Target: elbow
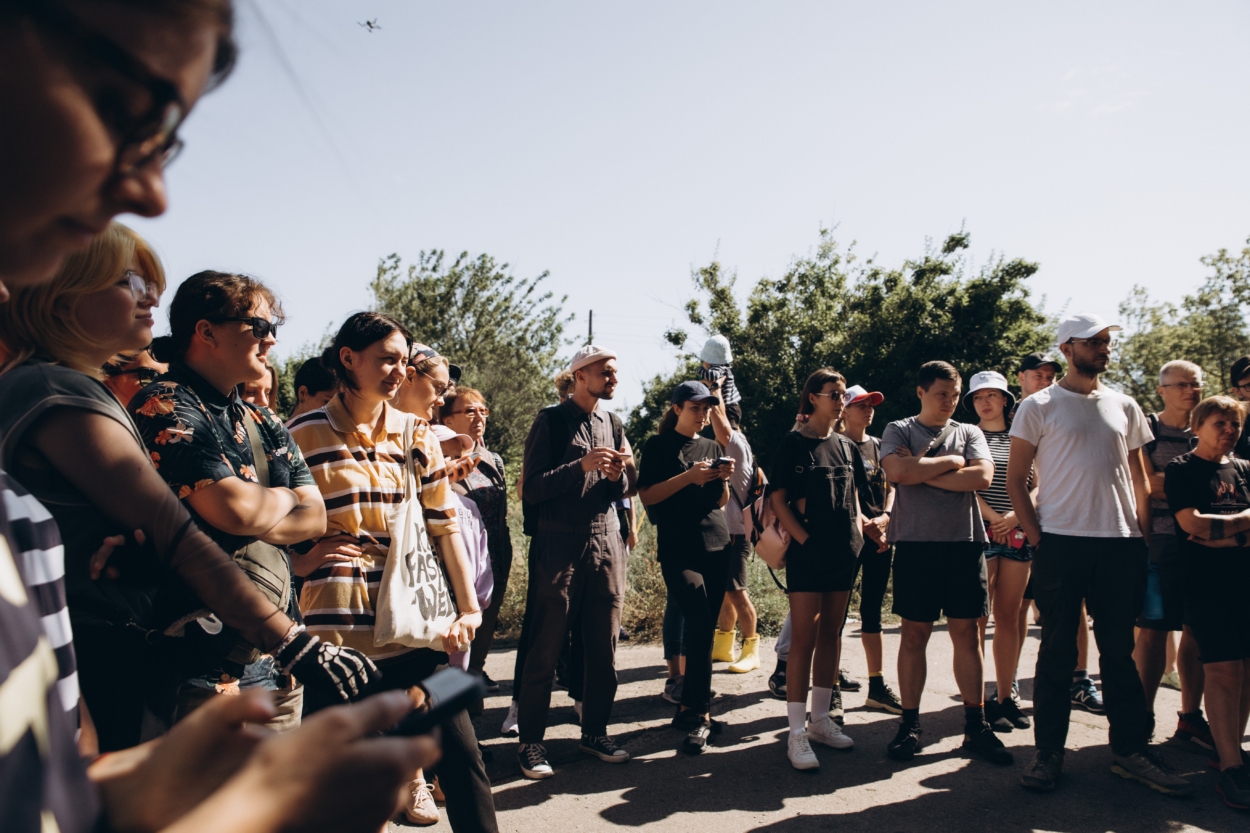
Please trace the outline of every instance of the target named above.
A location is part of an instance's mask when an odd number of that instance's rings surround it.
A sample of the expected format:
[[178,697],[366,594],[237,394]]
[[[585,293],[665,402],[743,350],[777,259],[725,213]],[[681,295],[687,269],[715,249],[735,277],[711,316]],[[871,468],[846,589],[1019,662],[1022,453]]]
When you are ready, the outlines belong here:
[[979,485],[976,486],[976,491],[983,491],[989,489],[992,484],[992,474],[983,474],[979,479]]

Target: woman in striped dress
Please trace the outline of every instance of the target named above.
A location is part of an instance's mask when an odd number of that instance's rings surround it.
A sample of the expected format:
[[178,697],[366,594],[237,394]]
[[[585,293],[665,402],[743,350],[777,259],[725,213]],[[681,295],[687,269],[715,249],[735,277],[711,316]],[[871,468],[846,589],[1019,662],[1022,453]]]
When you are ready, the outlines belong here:
[[[395,320],[377,313],[357,313],[348,319],[322,357],[323,365],[335,374],[341,391],[323,408],[296,417],[289,424],[290,433],[300,447],[326,503],[328,532],[299,563],[298,570],[306,576],[299,603],[308,630],[332,644],[354,647],[374,660],[382,674],[381,689],[412,688],[448,661],[445,653],[429,649],[414,649],[398,644],[374,646],[374,613],[390,541],[386,514],[403,495],[404,427],[408,417],[390,404],[403,381],[411,342],[410,334]],[[472,574],[456,522],[456,506],[440,447],[426,420],[418,418],[413,441],[421,504],[427,529],[443,562],[455,597],[467,601],[443,642],[467,648],[481,622],[481,611],[475,608]],[[490,787],[467,713],[461,712],[442,727],[443,758],[439,768],[453,830],[497,830]],[[411,813],[425,803],[425,782],[413,780]],[[327,705],[309,700],[305,712]]]

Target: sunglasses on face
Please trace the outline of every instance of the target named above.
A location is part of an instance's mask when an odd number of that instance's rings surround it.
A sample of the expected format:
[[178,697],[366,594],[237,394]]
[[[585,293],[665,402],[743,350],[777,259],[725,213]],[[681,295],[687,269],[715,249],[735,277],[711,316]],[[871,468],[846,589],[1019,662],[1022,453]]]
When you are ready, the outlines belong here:
[[129,375],[135,376],[136,381],[141,387],[149,385],[157,379],[161,374],[159,370],[148,367],[141,367],[132,369],[113,371],[106,369],[106,375],[112,378]]
[[820,397],[830,397],[832,402],[842,402],[846,400],[847,396],[846,391],[832,391],[834,392],[820,393],[813,393],[812,395]]
[[114,41],[88,27],[54,3],[34,2],[22,4],[25,12],[38,24],[69,42],[76,57],[85,57],[97,65],[106,67],[147,92],[149,103],[142,115],[133,116],[120,103],[100,95],[93,103],[99,118],[120,137],[114,164],[114,175],[124,177],[154,162],[163,168],[172,162],[184,145],[175,133],[185,117],[188,108],[178,89],[172,82],[153,73],[133,55]]
[[484,419],[490,417],[490,412],[489,408],[483,407],[468,407],[461,411],[451,412],[448,416],[463,414],[470,418],[479,417]]
[[278,324],[267,319],[259,317],[229,317],[213,320],[214,323],[233,322],[242,322],[250,325],[252,334],[258,341],[263,341],[271,335],[276,339]]

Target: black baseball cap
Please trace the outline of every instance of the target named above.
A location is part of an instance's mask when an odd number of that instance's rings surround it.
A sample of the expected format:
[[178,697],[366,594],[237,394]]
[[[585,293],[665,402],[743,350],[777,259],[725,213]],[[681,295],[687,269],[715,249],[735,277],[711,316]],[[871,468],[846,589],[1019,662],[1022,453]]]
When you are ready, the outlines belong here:
[[719,398],[711,394],[708,388],[700,381],[685,381],[676,386],[671,397],[671,404],[679,404],[690,401],[705,403],[714,406],[720,403]]
[[1063,373],[1063,366],[1049,354],[1041,352],[1034,352],[1023,357],[1020,364],[1019,371],[1035,370],[1048,365],[1052,366],[1056,373]]

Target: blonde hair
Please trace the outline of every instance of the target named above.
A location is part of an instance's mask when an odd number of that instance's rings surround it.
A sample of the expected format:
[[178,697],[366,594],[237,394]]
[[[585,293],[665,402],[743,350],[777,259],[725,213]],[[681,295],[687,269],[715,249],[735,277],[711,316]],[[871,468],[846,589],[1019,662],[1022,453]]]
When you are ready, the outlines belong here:
[[1243,404],[1230,396],[1222,395],[1217,395],[1206,398],[1197,404],[1191,414],[1190,421],[1191,430],[1196,432],[1209,417],[1218,414],[1235,414],[1244,421],[1245,410]]
[[[90,348],[98,345],[78,325],[75,313],[81,298],[109,288],[121,280],[132,259],[136,259],[144,276],[163,294],[166,283],[160,260],[150,246],[134,230],[114,221],[84,250],[69,257],[52,281],[44,284],[16,289],[8,302],[0,305],[0,342],[7,352],[9,360],[5,367],[6,371],[36,355],[97,378],[103,378],[102,370],[87,358]],[[69,305],[64,315],[57,310],[58,304]]]

